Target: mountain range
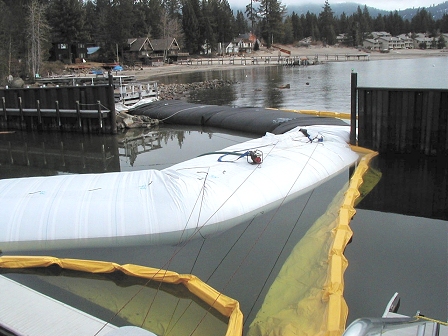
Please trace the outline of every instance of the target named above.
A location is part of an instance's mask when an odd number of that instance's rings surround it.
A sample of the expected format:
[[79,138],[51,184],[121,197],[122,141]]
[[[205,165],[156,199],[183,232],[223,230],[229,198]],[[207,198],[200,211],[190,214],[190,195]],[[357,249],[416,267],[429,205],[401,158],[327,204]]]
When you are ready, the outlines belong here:
[[[419,9],[424,8],[432,14],[434,20],[440,20],[444,14],[448,14],[448,1],[429,7],[424,7],[410,8],[401,10],[397,10],[398,14],[405,19],[411,20],[414,15],[416,14]],[[305,14],[308,12],[318,15],[323,9],[323,0],[321,4],[314,4],[312,3],[296,5],[287,5],[287,14],[290,15],[294,12],[299,15]],[[348,1],[347,3],[330,4],[332,10],[335,16],[338,17],[343,13],[349,16],[357,11],[358,5],[363,10],[365,5]],[[393,11],[383,10],[367,6],[367,8],[371,17],[375,17],[379,14],[383,15],[388,15]],[[246,8],[236,8],[236,6],[232,9],[244,12]]]

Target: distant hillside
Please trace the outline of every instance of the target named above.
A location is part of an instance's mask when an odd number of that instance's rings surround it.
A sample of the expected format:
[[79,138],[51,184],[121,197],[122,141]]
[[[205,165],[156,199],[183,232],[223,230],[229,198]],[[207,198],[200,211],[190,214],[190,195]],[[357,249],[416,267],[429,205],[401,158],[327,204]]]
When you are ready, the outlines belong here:
[[[299,15],[308,13],[308,11],[317,15],[323,10],[324,0],[322,0],[322,4],[311,4],[289,5],[287,7],[287,11],[289,15],[293,12],[297,13]],[[352,2],[333,4],[329,1],[332,10],[335,16],[339,17],[343,12],[349,16],[357,11],[358,5],[362,10],[365,4],[361,4]],[[432,14],[434,19],[437,20],[442,18],[443,14],[448,13],[448,1],[442,2],[444,3],[429,7],[425,7],[426,10]],[[410,20],[416,13],[419,8],[417,7],[401,10],[397,10],[398,14],[404,18]],[[376,17],[378,14],[387,15],[392,11],[383,10],[367,6],[369,12],[371,17]],[[245,12],[245,8],[232,8],[236,13],[236,9]]]

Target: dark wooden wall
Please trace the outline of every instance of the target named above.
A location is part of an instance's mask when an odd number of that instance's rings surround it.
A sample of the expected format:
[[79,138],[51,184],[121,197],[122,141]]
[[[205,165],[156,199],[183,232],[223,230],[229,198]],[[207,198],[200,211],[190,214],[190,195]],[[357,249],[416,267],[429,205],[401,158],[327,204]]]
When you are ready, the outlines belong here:
[[358,145],[383,153],[389,152],[398,153],[418,153],[428,155],[448,155],[448,89],[412,89],[378,88],[357,87]]
[[57,130],[87,132],[116,133],[116,121],[113,83],[102,85],[76,86],[46,87],[38,88],[0,89],[0,129],[26,129]]

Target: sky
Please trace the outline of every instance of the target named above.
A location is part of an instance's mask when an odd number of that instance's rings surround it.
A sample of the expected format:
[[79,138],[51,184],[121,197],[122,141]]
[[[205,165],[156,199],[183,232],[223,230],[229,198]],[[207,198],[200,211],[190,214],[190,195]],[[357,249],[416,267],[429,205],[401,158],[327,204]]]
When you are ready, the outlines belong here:
[[[439,4],[444,2],[446,0],[440,0],[436,2],[433,0],[366,0],[359,1],[353,0],[329,0],[330,5],[338,3],[352,2],[360,4],[362,6],[367,5],[367,6],[390,11],[407,9],[408,8],[430,7],[430,6]],[[323,6],[325,0],[281,0],[281,3],[288,6],[289,5],[297,4],[300,5],[304,4],[309,3],[319,4]],[[231,7],[236,6],[241,6],[243,2],[249,4],[250,0],[228,0]]]
[[[392,11],[395,10],[401,10],[409,8],[429,7],[435,4],[439,4],[445,1],[442,0],[435,3],[434,0],[367,0],[357,2],[359,1],[350,1],[361,4],[362,6],[366,5],[370,7],[374,7],[380,9]],[[283,0],[282,3],[287,5],[290,4],[297,3],[297,0]],[[340,3],[349,2],[349,1],[333,0],[329,0],[329,4],[336,3]],[[312,2],[317,3],[323,3],[326,1],[316,0],[312,0]]]

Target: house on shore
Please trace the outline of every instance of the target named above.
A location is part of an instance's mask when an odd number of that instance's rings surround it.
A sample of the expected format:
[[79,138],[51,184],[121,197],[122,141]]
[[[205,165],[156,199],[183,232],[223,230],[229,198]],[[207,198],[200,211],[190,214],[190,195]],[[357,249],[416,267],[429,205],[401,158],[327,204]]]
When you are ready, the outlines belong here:
[[379,44],[378,40],[371,38],[367,39],[366,38],[363,42],[363,47],[370,50],[375,51],[380,51],[381,49],[380,42]]
[[127,48],[126,48],[123,56],[126,63],[133,64],[137,62],[140,62],[147,65],[150,61],[150,56],[153,52],[151,44],[148,37],[144,37],[142,38],[129,38],[127,41]]
[[442,35],[446,42],[448,34],[442,34],[437,37],[429,37],[423,33],[419,33],[411,37],[411,34],[402,34],[395,37],[388,33],[384,32],[371,32],[371,38],[363,39],[363,47],[370,50],[376,50],[383,51],[405,49],[434,49],[439,48],[439,42]]
[[147,65],[159,65],[165,62],[171,63],[179,60],[179,58],[187,58],[190,54],[180,52],[180,46],[175,38],[155,39],[150,39],[146,37],[141,38],[130,38],[127,42],[127,47],[124,52],[126,62],[132,64],[139,63]]
[[66,64],[79,63],[87,58],[87,47],[85,43],[81,42],[68,43],[63,41],[61,42],[52,43],[52,46],[50,50],[50,61],[60,61]]
[[241,34],[234,38],[229,42],[218,43],[217,54],[220,55],[224,55],[233,56],[238,55],[253,54],[254,48],[257,42],[259,46],[261,45],[260,41],[256,37],[256,36],[250,33],[245,34]]

